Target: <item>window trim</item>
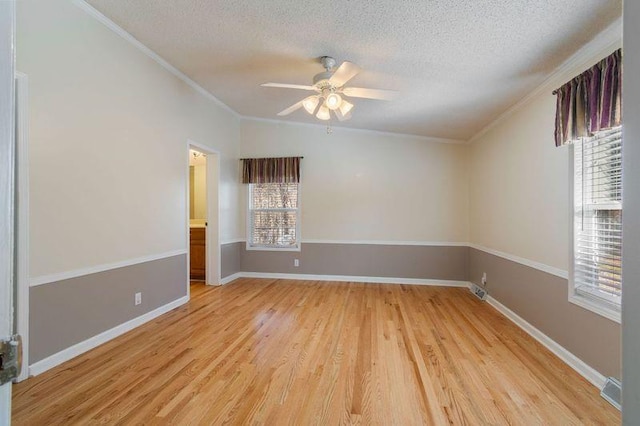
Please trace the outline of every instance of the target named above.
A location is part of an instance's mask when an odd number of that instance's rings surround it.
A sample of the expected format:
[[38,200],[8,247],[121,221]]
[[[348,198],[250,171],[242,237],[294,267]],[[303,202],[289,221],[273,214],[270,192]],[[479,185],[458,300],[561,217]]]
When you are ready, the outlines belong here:
[[[247,251],[266,251],[289,252],[301,252],[301,228],[300,224],[301,220],[301,185],[298,181],[297,195],[296,226],[297,243],[295,246],[287,247],[261,246],[251,244],[253,228],[251,218],[251,188],[253,184],[246,184],[246,207],[245,211],[246,215],[246,229],[247,237],[245,243]],[[272,210],[291,210],[289,209],[269,209]]]
[[574,276],[575,262],[575,250],[574,246],[575,242],[574,223],[574,186],[575,180],[574,157],[575,146],[572,143],[569,147],[569,183],[570,187],[569,196],[569,207],[568,211],[569,217],[569,261],[570,261],[568,285],[568,301],[571,303],[581,307],[617,323],[621,323],[621,312],[620,308],[615,308],[613,304],[608,303],[593,296],[589,296],[586,291],[579,291],[576,289]]

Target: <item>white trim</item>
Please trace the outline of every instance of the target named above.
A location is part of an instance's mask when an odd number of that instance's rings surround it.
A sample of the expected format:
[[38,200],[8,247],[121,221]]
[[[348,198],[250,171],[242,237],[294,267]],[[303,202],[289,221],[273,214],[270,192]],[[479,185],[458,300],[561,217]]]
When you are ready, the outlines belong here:
[[319,244],[342,244],[365,245],[388,245],[411,246],[453,246],[460,247],[469,246],[469,243],[465,242],[449,242],[427,241],[396,241],[374,240],[326,240],[304,239],[303,238],[302,243]]
[[[445,247],[467,247],[476,249],[544,272],[563,278],[568,279],[568,271],[541,263],[506,253],[476,244],[465,242],[449,242],[427,241],[393,241],[371,240],[326,240],[302,239],[300,244],[340,244],[363,245],[381,245],[404,246],[422,246]],[[244,238],[234,239],[221,243],[226,244],[245,242]],[[284,250],[276,249],[282,251]]]
[[[388,240],[390,241],[382,240],[332,240],[310,239],[301,239],[301,244],[340,244],[363,245],[387,245],[410,246],[448,246],[463,247],[470,246],[470,243],[466,242],[457,242],[421,241],[406,241]],[[236,243],[242,243],[246,242],[246,238],[237,238],[225,241],[221,243],[222,245]]]
[[[599,52],[613,48],[621,44],[622,26],[622,18],[618,18],[607,28],[558,67],[535,89],[506,110],[494,120],[484,127],[468,140],[432,137],[426,136],[375,130],[336,126],[332,126],[333,129],[361,132],[399,137],[411,138],[428,142],[455,144],[471,144],[520,108],[538,94],[558,84],[559,78],[583,62],[596,56]],[[182,72],[169,63],[114,22],[83,0],[71,0],[74,4],[155,61],[164,68],[199,93],[234,115],[238,120],[249,120],[279,124],[285,124],[325,128],[326,124],[318,123],[310,123],[249,116],[243,115],[234,110]]]
[[243,243],[247,240],[244,238],[238,238],[234,239],[230,239],[225,241],[221,241],[220,245],[224,245],[238,243]]
[[[403,284],[451,287],[463,287],[468,288],[470,283],[465,281],[426,279],[388,277],[355,276],[345,275],[326,275],[304,274],[274,273],[256,272],[240,272],[226,278],[235,277],[232,279],[243,278],[256,278],[297,280],[324,281],[356,282],[369,283]],[[231,278],[228,282],[232,281]]]
[[30,284],[32,286],[37,286],[60,281],[110,270],[134,265],[181,255],[187,253],[186,248],[153,255],[145,256],[107,264],[98,265],[90,267],[35,277],[31,279]]
[[190,211],[191,205],[190,194],[191,190],[190,185],[191,185],[190,170],[190,155],[189,144],[187,140],[187,164],[185,176],[186,178],[186,190],[184,196],[185,228],[186,226],[185,235],[186,235],[184,244],[185,244],[187,252],[186,261],[186,271],[185,284],[188,298],[191,298],[191,278],[190,273],[191,269],[190,260],[191,256],[190,251]]
[[622,45],[622,17],[620,17],[588,43],[581,48],[554,70],[540,85],[502,113],[468,140],[468,144],[471,144],[479,139],[514,113],[536,96],[544,92],[553,90],[572,77],[566,77],[570,73],[586,62],[612,51]]
[[469,247],[515,262],[565,279],[568,279],[568,271],[538,262],[523,258],[475,244],[469,244]]
[[188,302],[190,296],[184,296],[176,300],[108,330],[63,350],[31,365],[29,369],[32,376],[38,375],[44,372],[86,352],[154,319]]
[[[206,229],[214,229],[216,234],[212,236],[212,232],[206,231],[205,258],[206,265],[205,272],[205,283],[209,285],[218,285],[221,277],[221,253],[220,234],[221,230],[220,226],[220,172],[221,164],[219,151],[189,139],[187,141],[187,156],[189,156],[189,150],[193,148],[207,155],[206,168],[206,184],[207,224]],[[189,195],[190,193],[189,164],[187,161],[186,194],[186,218],[187,222],[186,237],[186,242],[188,253],[190,249],[190,228]],[[188,278],[187,283],[188,291],[190,295],[190,254],[189,257],[187,270]],[[211,265],[216,262],[216,270],[214,277],[211,273]],[[215,259],[212,259],[211,252],[211,247],[215,247]],[[215,189],[215,197],[210,196]],[[211,171],[215,168],[214,172]]]
[[[0,338],[6,338],[13,334],[14,288],[14,250],[15,224],[14,220],[15,162],[15,106],[15,78],[16,4],[15,0],[0,2]],[[0,425],[11,425],[11,396],[12,384],[8,382],[0,386]]]
[[575,144],[570,144],[569,149],[569,189],[570,187],[569,202],[570,208],[568,209],[569,231],[569,259],[571,263],[568,280],[568,301],[580,307],[617,323],[621,325],[621,305],[619,310],[615,310],[611,308],[605,303],[593,299],[577,293],[574,276],[575,254],[575,226],[574,219],[575,200],[574,196],[575,182],[575,166],[574,162],[575,148]]
[[236,273],[223,278],[220,281],[220,285],[224,285],[229,283],[235,280],[243,277],[241,272],[238,273]]
[[240,115],[235,111],[197,83],[142,43],[121,27],[83,0],[72,0],[72,3],[94,18],[135,47],[150,58],[156,62],[169,72],[181,80],[197,92],[213,102],[227,111],[233,114],[235,118],[239,119]]
[[569,302],[581,307],[606,318],[619,324],[621,324],[621,313],[620,311],[608,308],[603,302],[599,302],[588,297],[586,297],[576,293],[576,289],[572,286],[574,281],[570,280],[570,284],[568,300]]
[[[28,366],[29,348],[29,160],[29,154],[28,143],[29,139],[28,112],[28,75],[16,71],[16,104],[17,112],[16,116],[17,140],[17,207],[17,249],[16,253],[17,261],[16,279],[17,283],[17,332],[22,336],[22,357],[24,366]],[[28,378],[28,368],[24,368],[17,379],[18,383]]]
[[[297,184],[297,189],[296,193],[297,199],[297,207],[295,208],[296,216],[296,245],[287,247],[267,246],[252,246],[249,241],[253,233],[253,226],[251,213],[253,209],[252,196],[252,187],[257,184],[251,183],[246,186],[246,208],[245,212],[246,226],[245,232],[250,237],[245,240],[245,251],[267,251],[290,252],[300,252],[301,250],[302,235],[301,228],[301,215],[302,209],[301,202],[302,198],[301,194],[302,188],[301,182],[302,180],[302,176],[300,176],[300,180]],[[291,211],[295,209],[287,209]]]
[[286,252],[301,252],[301,244],[297,244],[296,246],[290,247],[277,247],[255,246],[250,246],[248,242],[245,245],[245,251],[263,251]]
[[599,389],[603,387],[607,378],[600,373],[539,330],[518,315],[489,295],[486,301],[494,308],[517,325],[528,334],[543,345],[591,383]]
[[[445,138],[433,137],[428,136],[403,133],[397,133],[393,132],[369,129],[335,126],[332,123],[331,127],[333,130],[346,131],[379,135],[412,139],[426,142],[452,144],[457,144],[462,145],[467,144],[467,140]],[[296,126],[311,127],[323,129],[326,129],[328,123],[312,123],[259,117],[240,115],[240,120],[252,121],[276,124],[284,124]]]

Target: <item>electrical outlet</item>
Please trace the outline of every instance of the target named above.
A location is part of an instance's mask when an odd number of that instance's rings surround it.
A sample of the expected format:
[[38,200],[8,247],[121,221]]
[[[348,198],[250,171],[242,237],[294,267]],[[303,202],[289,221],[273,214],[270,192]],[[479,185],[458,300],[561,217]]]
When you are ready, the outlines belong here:
[[487,276],[486,272],[483,272],[483,274],[481,280],[482,285],[485,286],[487,282]]
[[134,300],[134,302],[135,306],[140,305],[142,302],[142,297],[141,292],[137,292],[139,293],[135,293]]
[[294,267],[299,267],[299,259],[294,259]]

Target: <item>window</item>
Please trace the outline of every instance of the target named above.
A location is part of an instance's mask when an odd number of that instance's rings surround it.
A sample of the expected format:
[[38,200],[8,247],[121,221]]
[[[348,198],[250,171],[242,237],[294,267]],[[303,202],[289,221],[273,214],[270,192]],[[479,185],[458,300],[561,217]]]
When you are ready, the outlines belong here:
[[573,150],[574,176],[574,202],[573,221],[574,239],[572,285],[569,300],[619,322],[622,285],[621,274],[622,232],[622,128],[619,127],[599,132],[591,138],[585,138],[575,143]]
[[249,237],[247,243],[247,249],[300,250],[299,231],[300,227],[299,202],[299,183],[256,183],[249,185],[249,210],[248,219]]

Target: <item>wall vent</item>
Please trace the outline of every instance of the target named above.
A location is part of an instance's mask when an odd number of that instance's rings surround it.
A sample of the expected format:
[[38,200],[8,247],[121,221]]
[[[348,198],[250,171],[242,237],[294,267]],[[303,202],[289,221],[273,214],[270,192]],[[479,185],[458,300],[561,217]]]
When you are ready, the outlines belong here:
[[483,288],[477,285],[472,283],[470,289],[473,294],[481,300],[486,300],[488,292]]
[[601,391],[601,396],[619,410],[621,410],[621,392],[622,394],[621,386],[621,382],[614,378],[609,377],[606,382]]

